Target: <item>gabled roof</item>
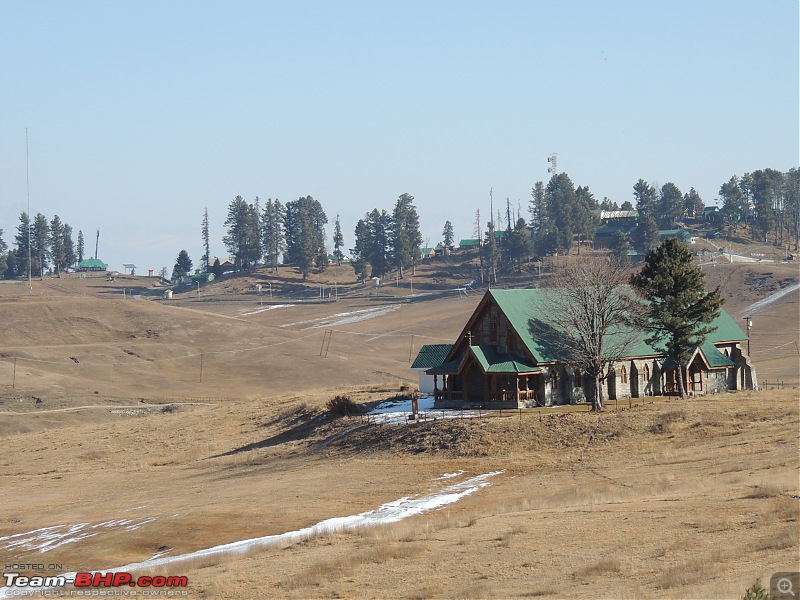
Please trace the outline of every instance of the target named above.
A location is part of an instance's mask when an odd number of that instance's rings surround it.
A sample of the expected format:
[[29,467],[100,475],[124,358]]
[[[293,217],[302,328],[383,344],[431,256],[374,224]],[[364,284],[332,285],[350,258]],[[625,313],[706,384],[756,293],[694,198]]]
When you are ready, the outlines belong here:
[[[552,346],[535,334],[531,329],[531,321],[537,320],[545,324],[549,323],[548,308],[553,307],[551,298],[554,293],[553,289],[526,289],[506,290],[490,289],[487,293],[495,302],[519,336],[537,363],[559,362],[566,358],[564,349]],[[739,341],[745,341],[747,337],[726,312],[721,309],[719,315],[712,324],[718,328],[707,336],[706,342],[712,344]],[[640,339],[629,351],[629,356],[661,356],[665,352],[643,341],[647,336],[646,332],[642,332]]]
[[712,342],[706,341],[697,351],[698,353],[703,355],[706,363],[710,369],[716,369],[733,367],[735,366],[729,357],[726,356],[716,348]]
[[87,269],[94,268],[107,269],[107,264],[102,261],[98,259],[92,258],[88,258],[80,262],[77,267],[79,269]]
[[433,374],[456,374],[460,369],[460,367],[463,361],[463,357],[458,359],[454,360],[438,365],[426,370],[426,374],[432,375]]
[[470,346],[470,350],[485,373],[533,373],[540,372],[541,368],[530,364],[509,353],[498,353],[493,346],[482,345],[480,346]]
[[[731,360],[716,348],[713,343],[707,340],[704,344],[696,349],[688,362],[691,364],[698,355],[709,370],[721,369],[725,368],[734,367],[735,365]],[[662,368],[670,368],[674,369],[676,364],[673,356],[667,356],[661,362]]]
[[411,367],[413,369],[429,369],[441,365],[446,358],[453,344],[432,344],[422,346],[418,354]]

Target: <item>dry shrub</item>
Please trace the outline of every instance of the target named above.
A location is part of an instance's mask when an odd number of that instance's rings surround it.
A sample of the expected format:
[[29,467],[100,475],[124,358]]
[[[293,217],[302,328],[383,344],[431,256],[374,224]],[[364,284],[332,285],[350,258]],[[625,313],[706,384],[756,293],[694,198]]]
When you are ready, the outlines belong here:
[[321,561],[297,575],[282,583],[283,589],[295,591],[303,588],[329,586],[332,582],[353,576],[359,567],[367,565],[380,565],[393,560],[409,558],[425,552],[425,546],[421,544],[383,542],[363,552],[351,554],[345,557],[333,560]]
[[342,395],[338,395],[326,402],[326,409],[332,417],[341,417],[358,415],[363,413],[362,407],[358,404],[351,400],[350,396]]
[[299,414],[309,413],[310,409],[309,405],[305,402],[300,402],[299,404],[285,408],[278,413],[271,421],[271,423],[276,423],[297,418],[298,413]]
[[599,576],[619,573],[621,570],[621,565],[619,560],[614,557],[606,557],[594,564],[583,568],[576,572],[576,575],[583,578]]
[[504,548],[510,547],[513,538],[517,535],[528,532],[526,528],[520,525],[514,525],[511,529],[507,531],[503,534],[494,540],[500,542],[500,546]]
[[483,583],[475,583],[455,595],[455,598],[464,599],[491,598],[496,596],[495,595],[490,587]]
[[688,526],[701,532],[706,533],[712,533],[728,531],[734,528],[735,524],[727,517],[720,517],[718,518],[711,515],[703,515],[697,519],[687,523]]
[[674,433],[678,428],[678,424],[685,422],[688,418],[686,411],[680,410],[663,413],[655,417],[652,425],[650,429],[651,433]]
[[441,596],[443,591],[440,587],[436,586],[427,586],[412,592],[408,594],[407,598],[410,600],[427,600],[434,597]]
[[783,491],[777,486],[773,484],[766,484],[762,485],[758,485],[752,486],[753,491],[743,497],[747,499],[755,499],[776,498],[783,495]]
[[724,563],[722,554],[718,551],[704,557],[696,557],[695,559],[673,566],[664,572],[658,579],[657,586],[660,589],[668,589],[696,584],[720,575],[718,565]]
[[782,521],[798,521],[800,518],[800,502],[793,498],[787,496],[783,496],[776,499],[769,511],[770,514]]
[[768,538],[755,546],[755,550],[759,551],[780,550],[796,547],[800,542],[800,532],[794,527],[784,529],[775,535]]

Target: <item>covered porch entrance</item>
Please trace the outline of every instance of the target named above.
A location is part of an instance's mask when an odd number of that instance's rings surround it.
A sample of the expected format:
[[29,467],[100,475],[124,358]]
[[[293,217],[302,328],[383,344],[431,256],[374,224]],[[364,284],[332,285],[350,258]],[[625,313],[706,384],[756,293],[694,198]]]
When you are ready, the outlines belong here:
[[462,360],[452,361],[427,371],[427,373],[434,376],[434,408],[513,408],[533,406],[540,403],[539,392],[541,388],[541,369],[509,354],[496,352],[493,347],[481,346],[469,346],[469,352]]

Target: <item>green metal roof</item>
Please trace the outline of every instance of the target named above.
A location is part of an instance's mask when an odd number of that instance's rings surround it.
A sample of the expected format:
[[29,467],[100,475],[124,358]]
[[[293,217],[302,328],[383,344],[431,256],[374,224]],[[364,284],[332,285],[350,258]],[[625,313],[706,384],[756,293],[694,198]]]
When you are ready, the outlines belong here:
[[464,239],[459,242],[459,247],[464,247],[469,246],[467,247],[479,246],[480,244],[480,240],[478,239]]
[[736,323],[733,319],[724,309],[720,309],[720,314],[712,324],[718,328],[709,334],[706,340],[715,343],[742,341],[747,341],[747,335]]
[[[733,367],[736,365],[716,347],[712,342],[707,340],[698,350],[702,355],[710,369],[719,369]],[[671,356],[667,356],[661,362],[662,368],[670,368],[674,369],[676,365],[675,359]],[[693,354],[692,359],[695,358]]]
[[526,363],[513,355],[508,353],[500,353],[495,350],[493,346],[481,345],[483,346],[470,346],[470,350],[486,373],[530,373],[542,371],[539,367]]
[[458,373],[462,360],[461,358],[437,365],[427,370],[426,369],[426,374],[454,374]]
[[[550,323],[547,312],[552,309],[554,289],[518,289],[506,290],[490,289],[487,293],[491,295],[537,363],[559,362],[568,358],[566,348],[554,345],[536,335],[531,326],[533,322],[538,322],[546,326]],[[707,336],[706,342],[710,344],[746,340],[747,336],[723,309],[712,325],[718,328]],[[664,350],[649,344],[645,340],[648,336],[647,332],[642,331],[636,344],[628,352],[628,356],[660,356],[664,354]],[[613,336],[616,332],[610,331],[608,335]]]
[[452,347],[452,344],[432,344],[422,346],[418,354],[411,367],[413,369],[429,369],[441,365],[446,358]]
[[107,264],[102,261],[98,259],[92,258],[88,258],[90,259],[85,259],[78,264],[77,269],[87,269],[96,268],[107,269]]
[[707,362],[712,369],[734,367],[734,363],[726,356],[716,348],[712,342],[707,341],[701,346],[700,350],[703,354]]

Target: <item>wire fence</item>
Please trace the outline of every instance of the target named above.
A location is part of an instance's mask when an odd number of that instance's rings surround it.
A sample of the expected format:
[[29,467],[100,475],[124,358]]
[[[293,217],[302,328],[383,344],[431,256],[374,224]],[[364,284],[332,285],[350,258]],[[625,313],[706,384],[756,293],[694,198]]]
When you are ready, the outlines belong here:
[[[235,402],[241,399],[237,397],[201,396],[147,396],[125,397],[111,397],[103,395],[79,395],[81,396],[48,397],[49,402],[67,403],[75,406],[53,409],[61,411],[76,410],[87,408],[106,408],[111,409],[123,407],[138,407],[153,406],[162,407],[170,405],[206,405],[210,406],[228,402]],[[7,394],[0,394],[0,404],[27,402],[33,401],[37,404],[43,404],[42,399],[35,395]]]
[[763,391],[771,389],[797,389],[799,385],[791,383],[787,383],[783,381],[776,380],[772,381],[767,380],[763,380],[759,387]]

